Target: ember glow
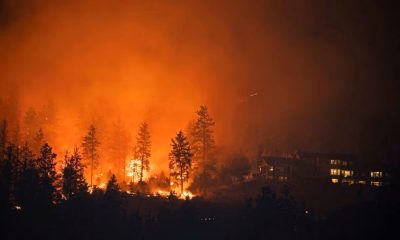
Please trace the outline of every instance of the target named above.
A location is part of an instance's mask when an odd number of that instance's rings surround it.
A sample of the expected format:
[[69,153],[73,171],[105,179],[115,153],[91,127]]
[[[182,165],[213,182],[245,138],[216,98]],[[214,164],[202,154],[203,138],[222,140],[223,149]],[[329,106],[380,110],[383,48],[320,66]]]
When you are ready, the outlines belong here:
[[[140,160],[134,159],[128,159],[126,166],[126,176],[129,177],[130,180],[129,181],[136,183],[139,181],[139,177],[140,167],[139,169],[140,164]],[[146,173],[144,176],[144,180],[146,180],[148,178]]]

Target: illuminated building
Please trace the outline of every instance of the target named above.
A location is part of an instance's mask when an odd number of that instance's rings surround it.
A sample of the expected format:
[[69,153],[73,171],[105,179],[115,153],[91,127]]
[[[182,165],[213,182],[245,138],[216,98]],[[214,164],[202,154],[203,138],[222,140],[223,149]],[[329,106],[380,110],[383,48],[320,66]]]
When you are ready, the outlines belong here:
[[374,167],[361,167],[357,158],[353,155],[341,154],[331,154],[304,152],[297,152],[296,154],[284,156],[264,156],[259,163],[258,170],[259,177],[267,182],[281,182],[301,180],[303,182],[317,182],[323,184],[333,184],[339,186],[348,186],[359,185],[367,187],[380,187],[387,184],[387,173],[380,168]]
[[293,163],[294,159],[290,158],[282,157],[264,157],[259,167],[259,172],[263,179],[267,181],[279,181],[283,182],[287,181],[292,178],[293,168],[294,164]]

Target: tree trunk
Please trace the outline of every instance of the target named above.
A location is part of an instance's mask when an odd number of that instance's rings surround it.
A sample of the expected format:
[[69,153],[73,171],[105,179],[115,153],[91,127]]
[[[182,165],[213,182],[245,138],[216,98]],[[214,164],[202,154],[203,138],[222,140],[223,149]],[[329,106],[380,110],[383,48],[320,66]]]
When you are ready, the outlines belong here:
[[126,166],[125,157],[123,160],[123,180],[125,183],[126,171]]
[[181,165],[180,177],[181,185],[181,196],[183,196],[183,169]]
[[144,169],[143,163],[143,159],[141,159],[141,163],[140,174],[140,182],[142,182],[143,176],[143,167]]
[[203,147],[203,170],[205,166],[206,165],[207,159],[206,150],[207,152],[206,146],[206,142],[205,129],[203,129],[202,137],[203,143],[202,141]]
[[132,169],[132,183],[134,183],[135,175],[135,167],[133,164]]
[[92,182],[93,178],[94,162],[94,150],[92,146],[90,150],[91,150],[91,176],[90,185],[93,186]]
[[94,161],[92,156],[91,161],[91,171],[90,182],[90,186],[94,186],[92,185],[93,171],[93,163]]

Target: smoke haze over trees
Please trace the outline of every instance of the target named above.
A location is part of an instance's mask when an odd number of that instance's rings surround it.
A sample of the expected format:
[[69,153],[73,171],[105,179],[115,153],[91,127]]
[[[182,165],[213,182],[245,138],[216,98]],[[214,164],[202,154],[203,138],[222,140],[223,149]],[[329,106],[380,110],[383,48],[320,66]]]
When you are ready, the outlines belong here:
[[[398,60],[391,56],[399,49],[395,9],[390,2],[362,1],[345,1],[323,2],[312,0],[294,3],[269,1],[212,1],[161,3],[134,1],[125,2],[95,1],[44,1],[34,0],[25,2],[2,0],[0,4],[0,92],[1,118],[7,117],[9,125],[9,139],[16,139],[23,133],[24,123],[14,120],[23,118],[31,106],[35,108],[36,115],[40,115],[41,109],[50,100],[57,110],[57,130],[50,132],[43,128],[44,137],[60,152],[77,144],[81,132],[95,120],[102,132],[111,132],[112,124],[120,117],[132,137],[141,121],[147,121],[157,133],[153,139],[153,163],[168,168],[165,159],[169,151],[168,140],[175,130],[180,128],[193,118],[193,109],[205,103],[212,111],[214,120],[220,124],[215,134],[216,140],[221,146],[251,148],[261,144],[269,148],[293,150],[306,149],[317,151],[358,153],[372,151],[365,155],[375,161],[381,154],[390,158],[398,145],[398,101]],[[31,121],[32,135],[39,131],[37,123]],[[70,129],[62,134],[59,129]],[[376,138],[365,138],[372,133]],[[387,133],[381,138],[379,132]]]

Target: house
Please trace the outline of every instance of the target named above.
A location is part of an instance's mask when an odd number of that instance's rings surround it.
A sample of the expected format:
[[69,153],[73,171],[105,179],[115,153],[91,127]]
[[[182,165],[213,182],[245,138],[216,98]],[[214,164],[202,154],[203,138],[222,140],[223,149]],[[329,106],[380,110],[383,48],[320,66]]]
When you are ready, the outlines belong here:
[[291,179],[293,175],[293,171],[294,163],[295,159],[290,157],[269,156],[265,157],[264,157],[259,166],[259,173],[260,175],[264,180],[285,182]]
[[304,178],[318,178],[325,182],[329,182],[333,184],[338,184],[351,185],[355,183],[354,174],[355,176],[355,171],[354,164],[356,160],[356,156],[345,154],[330,154],[322,153],[300,152],[296,152],[300,163],[298,167],[299,175]]
[[305,180],[302,182],[317,182],[323,184],[329,184],[349,186],[354,185],[363,185],[373,187],[380,187],[388,183],[388,174],[384,171],[382,167],[373,166],[366,167],[362,167],[356,156],[347,154],[338,154],[305,152],[299,151],[292,155],[276,156],[263,156],[258,164],[258,174],[264,181],[277,182],[284,182],[294,180]]

